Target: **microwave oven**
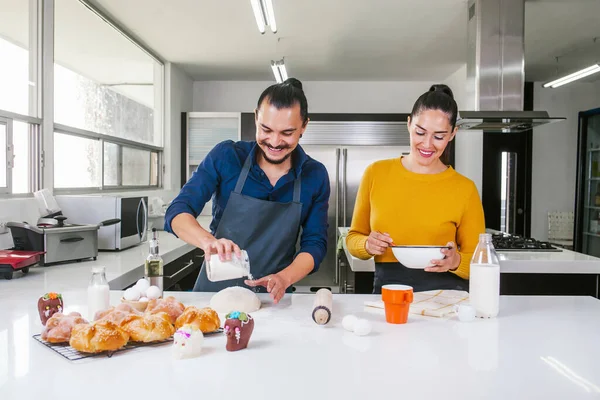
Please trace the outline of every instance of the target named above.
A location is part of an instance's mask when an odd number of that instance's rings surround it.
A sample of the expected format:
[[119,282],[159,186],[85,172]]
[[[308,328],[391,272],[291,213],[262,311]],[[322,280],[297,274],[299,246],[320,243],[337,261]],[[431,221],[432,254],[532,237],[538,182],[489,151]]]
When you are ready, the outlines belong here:
[[67,218],[66,223],[77,224],[97,224],[108,219],[120,219],[120,223],[113,225],[100,227],[98,231],[98,249],[119,251],[139,244],[147,240],[148,220],[148,196],[96,195],[61,195],[55,197],[63,215]]

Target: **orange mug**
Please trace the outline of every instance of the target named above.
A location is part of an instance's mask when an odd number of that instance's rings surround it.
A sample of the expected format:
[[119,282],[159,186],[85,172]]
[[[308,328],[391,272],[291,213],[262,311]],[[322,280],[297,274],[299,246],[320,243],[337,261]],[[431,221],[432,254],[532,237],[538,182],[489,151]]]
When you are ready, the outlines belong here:
[[393,324],[403,324],[407,322],[410,305],[413,301],[413,289],[411,286],[395,284],[382,285],[382,298],[385,308],[386,322]]

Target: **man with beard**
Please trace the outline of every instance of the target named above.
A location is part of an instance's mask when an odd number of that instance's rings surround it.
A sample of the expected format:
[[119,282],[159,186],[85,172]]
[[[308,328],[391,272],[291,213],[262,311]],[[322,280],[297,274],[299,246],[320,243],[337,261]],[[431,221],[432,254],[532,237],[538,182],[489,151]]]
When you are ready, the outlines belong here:
[[[224,141],[212,149],[168,208],[165,218],[165,229],[186,242],[205,251],[205,262],[196,281],[193,291],[214,292],[232,286],[251,287],[260,292],[268,292],[276,304],[286,292],[291,292],[292,285],[317,270],[326,253],[328,224],[327,219],[330,184],[326,168],[319,162],[309,157],[298,144],[308,124],[308,104],[299,80],[291,78],[284,82],[270,86],[261,94],[255,111],[256,141]],[[230,261],[233,255],[241,256],[241,248],[247,252],[253,280],[237,279],[214,282],[207,279],[206,260],[216,253],[221,261]],[[212,220],[209,233],[199,225],[196,218],[210,198],[213,197]],[[300,249],[296,249],[301,227]]]

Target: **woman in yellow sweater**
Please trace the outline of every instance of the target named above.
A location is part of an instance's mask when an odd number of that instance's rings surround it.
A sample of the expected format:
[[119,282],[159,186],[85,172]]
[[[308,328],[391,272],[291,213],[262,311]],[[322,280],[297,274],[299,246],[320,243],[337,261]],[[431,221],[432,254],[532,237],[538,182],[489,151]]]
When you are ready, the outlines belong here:
[[[353,256],[363,259],[374,257],[376,266],[374,282],[374,293],[381,293],[382,285],[396,283],[410,285],[416,291],[440,289],[468,290],[469,266],[471,257],[478,243],[479,234],[486,232],[483,209],[477,189],[473,182],[442,162],[440,157],[444,155],[449,142],[455,138],[458,109],[450,88],[444,85],[435,85],[416,100],[408,122],[411,150],[409,155],[375,162],[366,169],[359,187],[350,230],[346,239],[349,251]],[[398,263],[391,250],[392,245],[428,245],[451,246],[451,250],[443,250],[445,259],[432,262],[432,266],[424,270],[407,268]]]

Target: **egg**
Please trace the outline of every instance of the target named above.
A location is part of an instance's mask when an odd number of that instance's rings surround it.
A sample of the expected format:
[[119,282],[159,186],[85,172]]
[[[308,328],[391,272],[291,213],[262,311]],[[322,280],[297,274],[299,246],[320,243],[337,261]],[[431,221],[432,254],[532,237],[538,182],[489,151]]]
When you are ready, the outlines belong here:
[[130,301],[136,301],[140,298],[140,294],[139,290],[135,287],[131,287],[131,288],[125,290],[124,295],[124,299]]
[[146,297],[142,297],[138,300],[141,302],[147,302],[150,300]]
[[351,332],[355,331],[354,330],[354,326],[357,320],[357,317],[353,315],[347,315],[343,318],[342,322],[342,326],[347,330]]
[[149,299],[159,299],[162,294],[161,290],[156,286],[151,286],[147,289],[146,293],[146,297]]
[[142,297],[143,296],[144,296],[147,290],[150,286],[150,283],[144,278],[142,278],[137,281],[135,286],[139,291]]
[[364,319],[359,319],[355,321],[354,326],[354,334],[359,336],[363,336],[368,335],[371,331],[371,324],[368,320]]

